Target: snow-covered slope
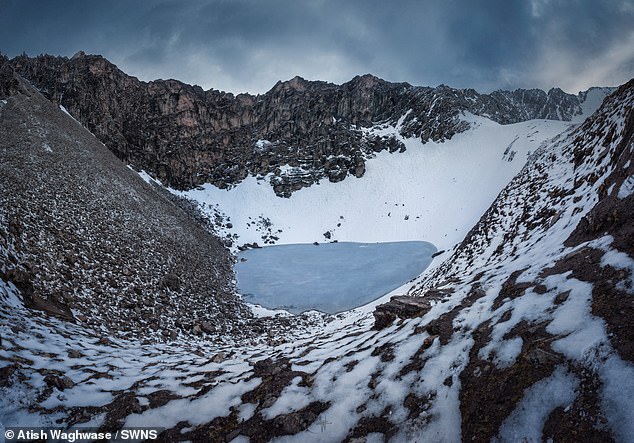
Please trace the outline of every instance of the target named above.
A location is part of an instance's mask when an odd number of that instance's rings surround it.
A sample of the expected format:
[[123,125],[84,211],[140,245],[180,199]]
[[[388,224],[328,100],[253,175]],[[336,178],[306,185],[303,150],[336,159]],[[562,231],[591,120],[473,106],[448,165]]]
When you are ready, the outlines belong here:
[[[19,98],[0,99],[0,121],[6,129],[1,140],[3,190],[0,223],[0,427],[19,426],[95,427],[110,432],[125,426],[163,427],[160,441],[399,441],[633,441],[634,317],[634,223],[634,84],[633,80],[613,94],[592,118],[541,146],[533,130],[547,138],[546,122],[501,127],[481,118],[465,116],[474,123],[470,132],[444,144],[408,145],[406,152],[370,159],[367,177],[303,189],[312,198],[282,199],[223,190],[227,209],[239,199],[245,205],[290,201],[273,212],[264,204],[260,216],[269,239],[288,221],[288,231],[279,232],[282,242],[319,240],[327,228],[332,239],[353,240],[353,228],[347,228],[348,217],[368,240],[376,232],[395,240],[417,235],[449,248],[475,223],[457,248],[409,287],[410,294],[376,307],[380,301],[343,315],[272,318],[242,322],[236,338],[200,320],[209,311],[204,295],[194,300],[169,295],[185,285],[209,280],[209,272],[199,272],[187,255],[197,249],[202,260],[219,245],[196,225],[184,232],[178,228],[191,222],[170,200],[163,199],[107,153],[102,145],[28,86]],[[109,335],[103,322],[71,322],[52,316],[61,312],[33,309],[33,281],[82,282],[82,294],[96,313],[113,322],[136,311],[192,315],[192,329],[204,327],[211,332],[206,337],[162,334],[164,343]],[[392,204],[400,218],[393,233],[385,222],[388,211],[354,219],[357,212],[375,210],[364,187],[383,195],[375,204]],[[191,274],[180,284],[165,278],[163,261],[170,265],[176,261]],[[308,217],[328,216],[327,223],[297,228],[294,210]],[[132,278],[154,272],[140,292],[111,272]],[[229,321],[241,316],[242,304],[214,305]],[[432,199],[438,223],[433,225],[419,200]],[[231,213],[234,228],[247,238],[253,229]],[[519,170],[530,149],[530,161],[505,188],[503,179]],[[367,132],[398,134],[397,127],[373,127]],[[123,272],[124,267],[151,258],[157,262],[132,267],[135,272]],[[480,165],[488,172],[486,178],[472,173]],[[50,279],[57,265],[65,279]],[[106,288],[99,296],[89,296],[93,288]],[[245,183],[249,190],[268,186]],[[406,180],[386,180],[402,173]],[[430,193],[440,182],[444,190]],[[135,296],[135,305],[123,304]]]
[[[316,185],[296,191],[290,198],[277,197],[269,183],[270,177],[250,177],[228,191],[209,184],[187,192],[172,191],[200,202],[203,209],[214,219],[218,214],[224,219],[219,228],[221,233],[231,235],[236,245],[248,243],[271,244],[307,243],[338,240],[365,242],[427,240],[442,250],[453,247],[477,221],[499,192],[524,165],[529,154],[536,151],[541,143],[570,127],[571,123],[548,120],[535,120],[503,126],[480,116],[467,115],[463,119],[471,124],[471,129],[443,143],[429,142],[423,145],[418,138],[402,138],[400,126],[378,125],[366,130],[368,135],[394,136],[408,148],[402,153],[381,152],[366,162],[366,171],[362,178],[351,177],[335,184],[323,179]],[[302,170],[286,167],[285,172],[301,174]]]
[[582,122],[594,113],[599,108],[606,96],[613,92],[615,88],[609,87],[592,87],[585,91],[579,92],[581,113],[572,117],[571,121],[576,122]]
[[[631,190],[622,191],[634,173],[631,163],[634,152],[634,80],[605,101],[601,109],[576,130],[563,135],[538,152],[526,168],[509,184],[452,256],[429,276],[424,276],[412,293],[423,296],[440,285],[453,294],[444,300],[449,309],[434,321],[446,326],[445,339],[450,343],[470,343],[455,358],[468,363],[460,371],[461,390],[459,397],[463,440],[483,440],[497,436],[501,441],[536,440],[551,436],[556,441],[570,441],[579,437],[586,441],[633,441],[634,429],[631,405],[634,400],[632,336],[634,249],[632,242],[634,202]],[[497,401],[497,408],[482,407]]]
[[526,167],[503,191],[453,254],[429,275],[423,275],[412,292],[419,296],[415,310],[381,329],[374,329],[370,314],[289,330],[284,337],[271,333],[241,345],[226,347],[188,341],[159,346],[130,341],[100,339],[85,328],[26,312],[15,286],[1,282],[0,421],[4,426],[46,424],[69,427],[84,424],[112,430],[125,426],[158,426],[167,428],[160,438],[165,441],[398,441],[454,442],[459,441],[633,441],[634,357],[632,290],[634,270],[632,177],[634,173],[634,80],[615,93],[591,119],[538,150]]

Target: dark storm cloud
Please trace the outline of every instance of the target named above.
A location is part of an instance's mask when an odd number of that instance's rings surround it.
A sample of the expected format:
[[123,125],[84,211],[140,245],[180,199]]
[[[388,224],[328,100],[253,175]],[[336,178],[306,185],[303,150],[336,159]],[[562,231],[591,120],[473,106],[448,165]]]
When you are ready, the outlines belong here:
[[127,72],[146,80],[171,77],[208,87],[233,91],[265,92],[278,80],[299,76],[342,83],[355,75],[369,72],[392,81],[407,81],[413,84],[436,85],[441,83],[484,90],[500,88],[561,86],[572,93],[595,84],[615,84],[624,82],[634,75],[634,0],[479,0],[378,1],[374,0],[298,0],[91,1],[56,1],[0,0],[0,51],[12,56],[24,51],[31,55],[42,53],[70,55],[79,50],[102,54]]

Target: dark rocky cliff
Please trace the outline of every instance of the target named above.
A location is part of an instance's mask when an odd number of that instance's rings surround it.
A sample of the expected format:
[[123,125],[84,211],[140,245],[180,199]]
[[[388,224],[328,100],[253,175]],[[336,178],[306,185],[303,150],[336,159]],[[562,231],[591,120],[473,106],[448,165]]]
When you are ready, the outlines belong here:
[[[581,98],[556,89],[546,92],[539,90],[498,91],[484,96],[471,89],[464,90],[441,86],[434,88],[412,86],[406,83],[390,83],[370,75],[358,76],[343,85],[309,81],[297,77],[277,84],[264,95],[233,94],[191,86],[175,80],[159,80],[146,83],[125,74],[103,57],[80,53],[71,58],[47,56],[14,58],[11,62],[16,71],[35,85],[51,100],[62,105],[112,150],[117,156],[140,170],[146,170],[167,185],[185,190],[208,181],[222,188],[237,183],[249,175],[265,175],[273,172],[271,183],[278,195],[285,196],[324,177],[334,182],[342,180],[348,175],[363,176],[366,158],[381,150],[398,151],[406,148],[397,138],[367,135],[360,129],[378,123],[395,125],[399,120],[401,136],[419,138],[424,142],[446,140],[469,127],[459,116],[464,111],[485,116],[503,124],[538,118],[569,120],[581,111]],[[285,171],[278,169],[284,164],[296,168]]]

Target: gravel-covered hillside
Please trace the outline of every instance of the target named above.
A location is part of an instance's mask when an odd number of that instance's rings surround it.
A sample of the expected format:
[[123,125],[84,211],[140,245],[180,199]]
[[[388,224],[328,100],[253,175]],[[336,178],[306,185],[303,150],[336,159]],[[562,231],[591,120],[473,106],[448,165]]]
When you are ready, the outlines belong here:
[[125,334],[174,338],[181,334],[201,333],[201,329],[220,334],[233,330],[239,318],[250,315],[233,293],[232,258],[224,246],[205,225],[197,223],[179,207],[143,181],[77,122],[44,97],[34,88],[13,74],[11,67],[1,66],[0,111],[0,229],[4,245],[12,244],[14,252],[3,261],[2,278],[20,288],[27,304],[81,324]]

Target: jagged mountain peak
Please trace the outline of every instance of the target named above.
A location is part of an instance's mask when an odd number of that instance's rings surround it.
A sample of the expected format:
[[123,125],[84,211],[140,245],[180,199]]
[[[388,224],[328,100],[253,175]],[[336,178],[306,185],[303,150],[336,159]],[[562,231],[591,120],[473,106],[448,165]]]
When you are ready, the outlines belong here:
[[[125,74],[102,57],[86,55],[75,59],[48,56],[15,58],[11,62],[17,71],[36,85],[50,98],[67,109],[122,159],[140,170],[146,170],[167,185],[184,190],[208,182],[221,187],[233,186],[248,176],[275,174],[276,168],[285,165],[298,165],[308,172],[300,177],[276,176],[271,182],[279,196],[287,196],[326,177],[332,181],[339,181],[350,175],[363,176],[365,158],[382,150],[399,151],[404,148],[398,137],[419,138],[422,142],[447,140],[470,127],[460,116],[464,112],[484,116],[504,125],[535,118],[569,120],[582,113],[582,99],[560,92],[546,93],[540,90],[499,91],[491,94],[480,94],[472,90],[461,90],[442,85],[436,88],[414,87],[406,83],[391,83],[370,74],[356,77],[342,85],[304,79],[298,76],[285,82],[279,81],[269,92],[257,96],[209,91],[174,80],[161,80],[145,83]],[[360,130],[378,124],[396,125],[404,115],[398,134],[370,139]],[[260,139],[269,141],[272,148],[264,152],[253,149]]]
[[71,60],[73,60],[81,58],[86,56],[86,53],[82,50],[81,50],[77,52],[71,57]]
[[302,91],[306,90],[307,85],[308,86],[309,82],[300,76],[298,75],[291,79],[284,81],[278,81],[275,86],[271,90],[271,92],[276,92],[282,90],[282,89],[287,90],[293,90]]
[[295,87],[305,87],[305,85],[309,82],[302,77],[298,75],[296,75],[286,83],[290,86]]
[[308,80],[298,75],[286,81],[278,81],[271,90],[264,94],[265,96],[273,94],[274,95],[281,93],[287,94],[300,93],[304,93],[308,92],[312,93],[321,94],[326,91],[336,88],[336,85],[327,82],[316,80]]
[[388,82],[372,74],[367,74],[361,75],[356,76],[348,82],[346,84],[350,85],[353,88],[369,89],[380,85],[383,86],[390,84]]
[[550,88],[547,93],[548,96],[560,96],[567,95],[561,88],[557,87],[552,87],[554,88]]

